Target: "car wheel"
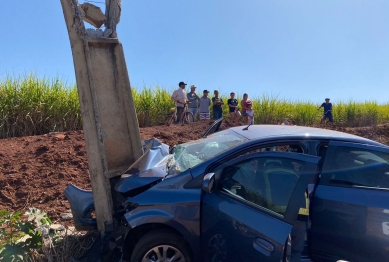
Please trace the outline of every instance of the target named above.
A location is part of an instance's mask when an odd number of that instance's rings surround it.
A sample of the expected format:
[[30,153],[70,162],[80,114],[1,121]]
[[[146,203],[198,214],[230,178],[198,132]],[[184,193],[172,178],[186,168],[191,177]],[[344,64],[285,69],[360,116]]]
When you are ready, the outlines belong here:
[[169,261],[174,262],[191,262],[192,260],[190,255],[190,251],[187,245],[183,240],[181,236],[177,235],[166,229],[160,230],[155,230],[148,233],[141,238],[136,245],[133,251],[131,258],[131,262],[165,262]]

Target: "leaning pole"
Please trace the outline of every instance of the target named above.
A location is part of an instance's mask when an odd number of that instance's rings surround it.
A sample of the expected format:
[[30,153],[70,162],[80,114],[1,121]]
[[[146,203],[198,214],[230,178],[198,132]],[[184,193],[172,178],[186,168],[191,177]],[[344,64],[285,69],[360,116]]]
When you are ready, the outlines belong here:
[[[110,178],[120,175],[143,154],[137,118],[133,99],[122,45],[117,37],[116,26],[120,19],[121,0],[106,0],[106,10],[104,15],[99,8],[88,3],[79,5],[77,0],[60,0],[62,6],[72,52],[81,111],[92,188],[98,229],[103,237],[113,230],[112,221],[113,206],[111,191]],[[85,29],[84,20],[98,27],[105,23],[105,30]]]

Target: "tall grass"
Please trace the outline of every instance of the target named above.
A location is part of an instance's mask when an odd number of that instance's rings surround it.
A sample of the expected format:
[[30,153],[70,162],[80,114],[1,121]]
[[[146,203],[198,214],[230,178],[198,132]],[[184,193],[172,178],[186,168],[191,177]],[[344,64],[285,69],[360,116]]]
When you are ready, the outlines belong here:
[[166,115],[169,111],[169,109],[175,106],[173,101],[171,99],[171,94],[164,89],[158,86],[153,88],[149,87],[144,87],[140,90],[132,87],[132,94],[134,101],[136,109],[138,121],[139,125],[142,127],[154,125],[160,123],[164,121]]
[[[67,85],[66,82],[57,77],[53,78],[39,78],[31,74],[12,78],[8,76],[0,80],[0,138],[19,136],[44,134],[50,132],[57,132],[82,129],[82,124],[77,89],[75,85]],[[319,123],[324,110],[317,110],[321,103],[315,103],[311,101],[294,101],[267,94],[257,97],[249,97],[253,102],[256,124],[273,124],[286,118],[298,125],[313,125]],[[385,123],[389,123],[389,103],[379,104],[375,101],[370,101],[359,102],[350,100],[346,101],[333,101],[333,113],[335,124],[346,126],[367,126]],[[134,100],[140,127],[158,125],[164,121],[165,115],[175,105],[170,98],[172,91],[159,86],[151,87],[145,87],[139,88],[132,88],[132,93]],[[224,116],[228,118],[227,95],[221,95],[225,103],[223,110]],[[240,94],[237,98],[240,102]]]
[[58,131],[76,130],[82,127],[79,102],[76,85],[66,85],[66,83],[57,77],[52,79],[46,78],[40,79],[32,74],[20,77],[7,77],[0,82],[0,138],[31,135],[36,135]]
[[[255,123],[268,124],[276,123],[278,119],[281,121],[285,118],[291,120],[294,124],[301,125],[314,125],[319,123],[324,111],[322,107],[319,112],[317,109],[322,103],[314,103],[311,101],[295,101],[280,99],[276,96],[270,96],[265,94],[260,97],[252,99],[255,113]],[[379,104],[375,101],[370,101],[358,102],[351,100],[345,102],[340,100],[332,103],[333,105],[333,113],[334,123],[339,125],[352,127],[376,125],[378,124],[389,123],[389,103],[383,104]]]

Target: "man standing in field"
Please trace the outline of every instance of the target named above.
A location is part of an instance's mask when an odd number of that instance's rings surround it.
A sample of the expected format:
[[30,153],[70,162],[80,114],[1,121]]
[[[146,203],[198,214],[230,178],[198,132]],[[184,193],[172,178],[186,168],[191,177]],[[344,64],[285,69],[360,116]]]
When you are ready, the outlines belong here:
[[213,108],[213,119],[215,120],[219,119],[223,117],[223,111],[222,106],[224,103],[222,99],[220,98],[219,97],[219,93],[216,89],[214,92],[214,97],[212,98]]
[[175,102],[177,113],[177,118],[175,122],[175,124],[178,124],[180,122],[182,113],[183,113],[184,107],[187,102],[186,93],[184,90],[187,84],[183,82],[179,82],[179,88],[172,93],[171,99]]
[[191,86],[191,90],[188,94],[187,92],[187,100],[189,101],[188,106],[188,111],[192,113],[194,117],[194,121],[196,121],[197,117],[198,110],[199,106],[199,103],[200,97],[195,93],[196,87],[197,86],[193,85]]
[[199,102],[200,120],[209,120],[210,118],[210,108],[211,102],[210,98],[208,98],[209,91],[208,90],[204,90],[203,92],[203,96],[200,98]]
[[228,99],[229,113],[230,111],[230,118],[233,123],[237,120],[239,121],[241,115],[238,109],[238,102],[236,98],[235,100],[235,94],[236,93],[232,92],[230,94],[230,99]]
[[333,123],[332,110],[332,103],[329,103],[330,99],[329,98],[325,98],[325,103],[321,103],[323,104],[316,110],[321,110],[319,109],[323,107],[324,109],[324,113],[321,119],[321,123],[320,121],[321,125],[325,120],[327,118],[330,123]]

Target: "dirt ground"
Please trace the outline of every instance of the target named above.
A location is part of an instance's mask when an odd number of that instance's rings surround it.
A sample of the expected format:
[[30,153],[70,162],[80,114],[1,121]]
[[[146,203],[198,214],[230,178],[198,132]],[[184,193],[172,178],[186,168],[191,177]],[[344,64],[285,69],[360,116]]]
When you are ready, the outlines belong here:
[[[63,193],[66,186],[71,183],[84,189],[90,189],[90,183],[83,131],[55,133],[39,136],[22,137],[7,139],[0,139],[0,210],[5,209],[13,211],[26,211],[28,207],[36,207],[46,212],[55,220],[59,219],[61,213],[69,212],[70,207]],[[168,127],[164,125],[145,128],[141,128],[141,138],[146,139],[154,137],[172,146],[178,143],[199,138],[213,121],[197,122],[186,126],[176,125]],[[373,127],[352,128],[332,127],[331,129],[350,133],[371,139],[382,143],[389,144],[389,125],[382,125]],[[230,122],[223,121],[222,130],[234,125]]]

